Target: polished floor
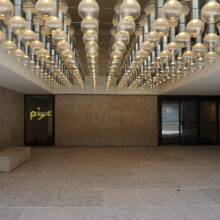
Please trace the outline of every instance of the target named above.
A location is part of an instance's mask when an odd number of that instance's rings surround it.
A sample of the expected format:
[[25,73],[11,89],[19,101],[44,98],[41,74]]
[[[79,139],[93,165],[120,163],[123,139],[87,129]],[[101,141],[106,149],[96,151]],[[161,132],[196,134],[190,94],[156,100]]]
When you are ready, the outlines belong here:
[[44,148],[38,147],[32,148],[32,159],[28,162],[8,174],[0,174],[0,220],[220,220],[220,146],[186,146],[182,147],[176,146],[168,146],[166,147],[134,147],[80,148]]

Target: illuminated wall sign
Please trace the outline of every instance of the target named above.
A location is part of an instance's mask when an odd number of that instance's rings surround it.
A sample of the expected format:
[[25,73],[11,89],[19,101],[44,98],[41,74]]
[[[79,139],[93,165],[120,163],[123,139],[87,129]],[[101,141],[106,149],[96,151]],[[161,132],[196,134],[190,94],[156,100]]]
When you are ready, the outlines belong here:
[[37,111],[30,111],[29,118],[31,120],[33,120],[35,118],[40,121],[41,120],[46,117],[52,117],[52,111],[41,111],[41,108],[39,107],[37,107]]

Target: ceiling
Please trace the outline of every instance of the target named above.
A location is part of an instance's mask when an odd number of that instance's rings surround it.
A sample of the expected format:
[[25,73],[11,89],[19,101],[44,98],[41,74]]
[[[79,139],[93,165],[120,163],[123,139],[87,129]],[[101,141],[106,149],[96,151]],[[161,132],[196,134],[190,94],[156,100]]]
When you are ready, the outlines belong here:
[[[113,79],[112,85],[109,91],[106,91],[106,81],[107,69],[110,52],[110,42],[112,37],[110,33],[110,30],[112,26],[112,19],[115,13],[114,8],[115,0],[97,0],[100,8],[99,19],[99,41],[98,43],[100,48],[99,55],[99,75],[97,79],[98,83],[97,82],[98,87],[96,91],[93,90],[92,83],[92,78],[88,74],[84,46],[82,39],[83,34],[80,28],[81,19],[78,13],[78,5],[81,0],[68,0],[69,7],[69,11],[72,17],[73,26],[75,27],[76,46],[79,52],[80,59],[84,75],[85,75],[85,91],[81,91],[77,84],[74,84],[74,89],[70,91],[63,89],[54,91],[51,87],[39,79],[27,69],[17,62],[13,56],[7,55],[4,51],[0,50],[0,87],[4,87],[26,94],[40,94],[44,93],[63,94],[117,94],[116,79]],[[220,95],[220,88],[219,84],[220,80],[220,59],[214,65],[208,65],[205,69],[189,76],[174,83],[168,82],[164,84],[159,88],[153,89],[146,88],[144,89],[130,90],[126,88],[121,90],[120,94],[144,94],[151,95],[156,94],[177,95]],[[139,0],[142,10],[147,1],[148,0]]]
[[[114,5],[116,1],[112,0],[96,0],[99,5],[100,9],[99,14],[99,43],[98,41],[99,47],[99,75],[107,75],[107,72],[108,62],[110,58],[110,46],[111,39],[112,37],[110,32],[112,25],[112,19],[115,13],[114,9]],[[72,22],[76,32],[75,37],[76,35],[76,46],[79,52],[80,59],[82,66],[82,68],[84,75],[88,75],[88,71],[86,61],[84,46],[82,39],[83,34],[80,28],[81,18],[78,13],[78,7],[80,0],[68,0],[69,10],[70,15],[71,14],[72,18]],[[146,4],[147,0],[138,0],[139,4],[140,4],[142,9],[143,9],[145,4]]]

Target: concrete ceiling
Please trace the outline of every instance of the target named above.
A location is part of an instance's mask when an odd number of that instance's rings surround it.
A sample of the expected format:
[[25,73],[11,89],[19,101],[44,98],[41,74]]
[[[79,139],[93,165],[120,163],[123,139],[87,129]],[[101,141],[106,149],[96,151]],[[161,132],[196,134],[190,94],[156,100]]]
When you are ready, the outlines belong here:
[[205,66],[205,69],[198,71],[195,73],[174,83],[170,82],[164,84],[158,88],[152,90],[148,88],[134,90],[124,89],[118,94],[117,91],[116,85],[112,86],[109,91],[106,91],[105,86],[106,79],[103,75],[98,78],[98,88],[95,92],[93,89],[90,76],[86,76],[86,87],[85,91],[81,91],[78,86],[75,86],[73,91],[69,91],[64,89],[58,90],[54,90],[44,82],[39,79],[30,71],[17,62],[14,57],[6,54],[5,51],[0,50],[0,87],[4,87],[24,94],[49,94],[47,93],[55,94],[116,94],[116,95],[124,94],[155,95],[153,94],[166,95],[220,95],[220,57],[215,64]]

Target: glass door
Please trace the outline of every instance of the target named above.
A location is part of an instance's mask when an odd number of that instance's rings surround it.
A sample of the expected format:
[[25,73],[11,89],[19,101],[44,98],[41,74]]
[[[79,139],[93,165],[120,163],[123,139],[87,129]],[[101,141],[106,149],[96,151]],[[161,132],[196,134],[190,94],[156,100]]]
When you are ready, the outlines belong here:
[[195,144],[197,141],[197,101],[181,101],[180,106],[180,138],[181,144]]
[[177,101],[163,101],[162,104],[162,117],[161,136],[161,140],[163,144],[175,144],[179,143],[179,102]]
[[52,95],[26,95],[25,98],[25,144],[28,145],[54,145],[54,96]]
[[216,101],[200,101],[200,123],[200,143],[205,144],[213,144],[217,143],[217,110]]

